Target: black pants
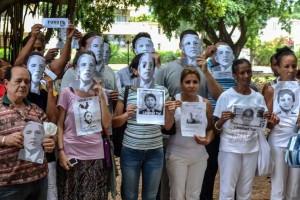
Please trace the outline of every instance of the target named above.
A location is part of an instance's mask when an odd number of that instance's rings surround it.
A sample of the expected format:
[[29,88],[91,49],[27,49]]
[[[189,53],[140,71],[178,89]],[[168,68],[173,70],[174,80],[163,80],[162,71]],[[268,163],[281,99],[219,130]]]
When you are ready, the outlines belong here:
[[215,177],[217,173],[218,169],[218,157],[220,141],[220,137],[219,134],[215,134],[215,136],[214,138],[210,144],[206,146],[206,149],[209,155],[209,158],[207,162],[207,166],[204,177],[203,181],[202,188],[200,195],[200,200],[212,200],[213,198],[213,194]]

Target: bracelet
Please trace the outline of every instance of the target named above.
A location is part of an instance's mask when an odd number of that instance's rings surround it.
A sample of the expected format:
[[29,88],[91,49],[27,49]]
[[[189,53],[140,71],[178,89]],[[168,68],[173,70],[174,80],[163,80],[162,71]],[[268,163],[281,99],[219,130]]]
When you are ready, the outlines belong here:
[[1,146],[5,146],[5,137],[7,136],[4,136],[2,137]]
[[64,151],[64,150],[63,146],[62,148],[58,148],[58,151]]
[[215,125],[215,129],[218,131],[222,131],[223,128],[220,128],[220,130],[217,126],[218,121],[216,121]]

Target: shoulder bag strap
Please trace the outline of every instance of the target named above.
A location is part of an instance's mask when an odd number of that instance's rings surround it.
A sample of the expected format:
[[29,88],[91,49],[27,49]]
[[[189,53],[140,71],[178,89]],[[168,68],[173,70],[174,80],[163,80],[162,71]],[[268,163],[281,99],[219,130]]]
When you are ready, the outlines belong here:
[[124,104],[123,113],[127,112],[126,111],[127,101],[128,97],[129,89],[131,86],[127,86],[129,85],[125,86],[124,101],[123,102]]

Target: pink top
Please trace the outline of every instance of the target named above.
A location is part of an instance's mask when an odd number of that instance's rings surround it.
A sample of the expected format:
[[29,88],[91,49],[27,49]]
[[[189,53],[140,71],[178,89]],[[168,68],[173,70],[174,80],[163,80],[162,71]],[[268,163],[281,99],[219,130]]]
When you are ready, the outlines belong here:
[[64,132],[63,136],[64,148],[65,153],[68,159],[73,158],[80,160],[86,160],[103,159],[104,157],[103,143],[102,136],[100,132],[95,132],[97,133],[81,136],[77,136],[76,131],[75,119],[73,109],[73,101],[81,98],[71,91],[69,87],[62,89],[58,102],[58,106],[60,106],[66,111],[66,115],[64,123]]

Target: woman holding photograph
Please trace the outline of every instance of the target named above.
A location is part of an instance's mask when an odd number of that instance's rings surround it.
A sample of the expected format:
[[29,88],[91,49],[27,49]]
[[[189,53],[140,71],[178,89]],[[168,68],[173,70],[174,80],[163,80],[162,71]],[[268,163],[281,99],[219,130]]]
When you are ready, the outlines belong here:
[[[121,192],[122,198],[128,200],[134,200],[138,198],[138,192],[140,176],[142,171],[142,199],[156,199],[158,189],[163,165],[163,148],[161,128],[161,125],[145,124],[138,124],[136,116],[137,104],[137,88],[157,89],[165,91],[165,100],[169,96],[166,87],[155,85],[153,82],[154,66],[155,66],[154,59],[150,53],[143,53],[135,56],[132,61],[129,67],[132,69],[134,78],[136,77],[135,85],[130,88],[128,92],[127,104],[123,105],[124,99],[125,88],[122,88],[115,111],[112,123],[113,127],[121,127],[127,120],[127,126],[124,133],[123,145],[121,153],[120,162],[122,175]],[[124,106],[126,107],[126,112],[123,113]]]
[[[61,93],[58,102],[59,115],[58,120],[58,146],[60,166],[58,168],[58,191],[59,199],[108,199],[108,195],[106,181],[106,170],[103,166],[104,152],[102,135],[100,129],[89,129],[89,132],[84,135],[81,134],[82,130],[76,126],[76,114],[80,115],[77,109],[82,109],[82,106],[74,106],[79,100],[84,101],[88,98],[97,101],[99,100],[99,107],[93,107],[92,114],[101,113],[100,121],[97,127],[109,128],[111,121],[111,116],[108,110],[106,98],[104,90],[101,88],[100,83],[94,80],[93,77],[96,67],[95,57],[93,53],[89,51],[79,51],[74,58],[74,65],[76,65],[78,70],[79,80],[75,80],[71,87],[64,88]],[[73,165],[69,160],[72,159],[77,159],[77,164]],[[86,102],[85,110],[89,106]]]
[[[263,97],[260,93],[256,92],[250,88],[252,73],[252,67],[249,61],[245,59],[238,59],[233,62],[232,69],[232,73],[237,83],[237,85],[222,93],[217,102],[214,114],[216,120],[215,125],[215,129],[216,133],[220,133],[220,142],[218,162],[219,162],[220,178],[220,193],[219,198],[220,200],[229,199],[234,199],[236,194],[236,199],[251,199],[252,189],[255,173],[257,167],[258,153],[259,149],[258,142],[258,131],[246,131],[227,128],[228,127],[224,125],[227,120],[234,118],[234,114],[231,110],[233,105],[238,105],[242,107],[262,107],[267,110],[266,104]],[[267,111],[263,113],[263,116],[272,122],[275,120],[276,116]]]
[[[176,101],[167,101],[165,104],[166,110],[166,114],[169,119],[165,125],[165,130],[170,130],[175,122],[176,134],[171,136],[168,145],[166,152],[166,166],[169,178],[170,192],[170,198],[179,200],[186,199],[199,199],[202,186],[203,179],[207,164],[208,155],[205,148],[205,145],[209,144],[213,138],[212,106],[208,100],[198,95],[197,96],[200,85],[200,76],[197,70],[192,67],[187,67],[181,72],[180,84],[182,92],[175,96]],[[206,102],[206,118],[201,120],[206,128],[205,133],[206,137],[201,137],[197,135],[193,137],[183,137],[181,131],[181,102]],[[193,113],[189,111],[188,118],[185,123],[195,124],[197,119],[193,119]]]
[[[294,93],[288,89],[283,89],[278,92],[278,98],[274,100],[274,89],[277,85],[271,85],[265,91],[265,99],[269,110],[273,111],[273,102],[277,101],[282,112],[277,114],[280,119],[279,124],[275,125],[268,137],[268,141],[270,145],[272,157],[275,164],[274,172],[271,175],[271,199],[276,200],[287,199],[285,200],[300,199],[300,168],[290,168],[284,161],[286,147],[291,136],[293,136],[293,129],[297,121],[299,111],[295,114],[291,114],[292,108],[294,106],[295,98]],[[283,81],[297,81],[296,77],[297,71],[297,58],[292,50],[287,47],[283,47],[285,48],[277,49],[275,56],[277,62],[279,75],[278,82]]]

